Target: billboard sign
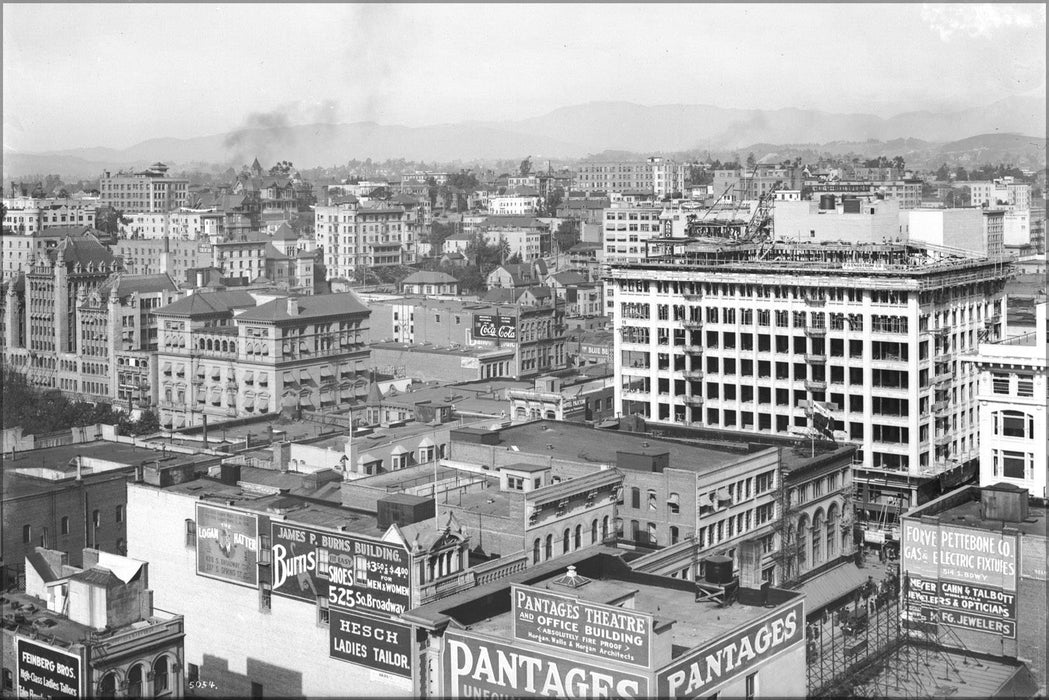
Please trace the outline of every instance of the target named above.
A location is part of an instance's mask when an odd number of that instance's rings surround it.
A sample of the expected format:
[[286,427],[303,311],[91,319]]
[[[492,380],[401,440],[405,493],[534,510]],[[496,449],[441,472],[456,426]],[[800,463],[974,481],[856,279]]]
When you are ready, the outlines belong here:
[[919,619],[984,632],[988,632],[1010,638],[1016,638],[1016,593],[999,589],[941,580],[932,580],[910,575],[905,592],[908,610]]
[[388,620],[374,618],[356,613],[332,609],[329,617],[330,657],[366,667],[378,671],[410,679],[412,675],[411,659],[413,635],[411,626],[394,623]]
[[1001,533],[905,519],[903,525],[902,558],[902,571],[930,579],[945,579],[1015,591],[1018,570],[1017,553],[1017,536]]
[[512,632],[514,639],[552,648],[576,652],[646,669],[650,667],[651,637],[653,626],[653,615],[607,605],[603,605],[544,590],[515,585],[512,588]]
[[563,654],[544,652],[470,633],[449,629],[444,634],[443,667],[443,696],[450,698],[500,697],[641,698],[650,696],[648,678],[643,675],[621,670],[613,663],[606,666],[569,659]]
[[517,319],[512,316],[485,314],[474,314],[473,337],[478,339],[517,340]]
[[656,696],[663,698],[696,698],[710,695],[715,688],[796,644],[803,644],[805,620],[802,600],[798,600],[743,629],[685,654],[656,673]]
[[18,697],[81,698],[82,670],[81,657],[52,646],[30,641],[19,637],[16,644]]
[[199,575],[247,586],[258,587],[258,520],[256,515],[198,503],[196,507],[196,570]]
[[274,521],[271,525],[272,545],[273,594],[314,603],[317,596],[327,597],[330,607],[349,610],[366,610],[388,614],[400,614],[411,606],[411,570],[409,553],[401,546]]
[[1046,539],[1042,537],[1022,536],[1021,541],[1021,577],[1044,581],[1047,581],[1047,562]]

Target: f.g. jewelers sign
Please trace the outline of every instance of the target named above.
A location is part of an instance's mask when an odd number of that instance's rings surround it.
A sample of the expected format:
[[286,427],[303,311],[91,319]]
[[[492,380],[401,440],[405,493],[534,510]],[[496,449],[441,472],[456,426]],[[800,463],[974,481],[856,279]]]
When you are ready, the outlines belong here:
[[742,630],[686,654],[656,673],[657,695],[662,698],[696,698],[710,694],[713,688],[727,681],[759,663],[803,641],[804,616],[803,601],[799,601]]
[[653,619],[651,615],[617,607],[598,604],[543,590],[514,585],[512,589],[512,631],[515,639],[554,648],[596,656],[648,669],[650,663],[651,638]]

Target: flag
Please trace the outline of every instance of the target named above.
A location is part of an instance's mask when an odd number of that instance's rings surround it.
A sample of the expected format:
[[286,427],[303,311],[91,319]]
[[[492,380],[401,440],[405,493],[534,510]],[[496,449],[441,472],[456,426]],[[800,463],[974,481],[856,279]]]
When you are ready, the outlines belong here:
[[809,403],[812,422],[812,427],[820,434],[834,441],[833,424],[829,405],[823,402],[811,401]]

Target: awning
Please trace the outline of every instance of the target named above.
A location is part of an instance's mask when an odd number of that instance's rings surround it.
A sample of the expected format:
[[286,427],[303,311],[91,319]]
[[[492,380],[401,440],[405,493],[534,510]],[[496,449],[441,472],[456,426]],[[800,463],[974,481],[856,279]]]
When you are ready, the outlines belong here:
[[211,371],[211,375],[212,379],[218,380],[221,376],[221,372],[219,368],[215,367],[213,367]]
[[679,504],[679,497],[677,493],[671,493],[668,499],[668,503],[676,505]]
[[169,415],[165,415],[161,420],[161,424],[165,427],[170,428],[173,423],[173,418]]
[[260,372],[258,378],[258,384],[261,386],[268,386],[268,374],[266,373]]
[[716,495],[716,501],[722,502],[731,501],[732,499],[727,488],[722,488],[717,490]]
[[164,374],[170,374],[172,369],[172,363],[170,362],[165,362],[163,365],[162,370]]
[[199,366],[197,370],[196,376],[201,379],[205,378],[206,373],[205,369],[203,366]]
[[249,370],[244,372],[243,379],[244,383],[249,383],[247,384],[253,383],[254,379],[254,372]]
[[296,383],[293,372],[289,371],[285,371],[283,374],[283,382],[285,386]]
[[803,592],[806,600],[805,605],[806,615],[810,616],[851,593],[866,584],[870,575],[868,571],[859,568],[855,563],[847,562],[802,583],[793,589]]
[[322,378],[326,376],[330,377],[334,374],[332,369],[329,365],[325,365],[320,369],[320,374]]
[[312,381],[309,371],[304,369],[300,369],[299,374],[300,382],[308,382]]
[[185,375],[185,365],[183,364],[178,364],[177,367],[176,371],[177,375],[181,377]]

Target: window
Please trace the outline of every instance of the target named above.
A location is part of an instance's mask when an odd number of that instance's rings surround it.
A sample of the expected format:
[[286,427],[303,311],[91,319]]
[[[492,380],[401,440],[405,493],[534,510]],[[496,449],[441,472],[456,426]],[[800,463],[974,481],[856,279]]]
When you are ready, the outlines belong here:
[[319,625],[330,625],[330,610],[328,597],[324,595],[319,595],[317,598],[317,609],[318,617],[317,621]]
[[4,690],[9,690],[13,689],[13,676],[12,672],[8,668],[4,668],[2,672],[3,676],[3,682],[2,686]]
[[95,527],[99,527],[101,523],[100,512],[99,510],[94,510],[92,514],[92,522]]
[[671,493],[668,502],[668,508],[670,513],[675,515],[680,513],[679,494],[675,493]]
[[124,505],[118,505],[115,509],[115,522],[119,523],[123,522],[124,514]]
[[[142,696],[142,678],[143,674],[141,665],[137,664],[130,668],[127,674],[127,697],[132,698],[137,698]],[[197,679],[195,672],[199,673],[199,669],[193,665],[190,665],[190,681],[196,681]]]
[[657,510],[657,496],[655,490],[649,490],[647,494],[648,496],[648,510]]
[[154,695],[167,692],[169,688],[168,668],[168,661],[166,656],[162,656],[153,663],[153,675],[154,673],[153,685]]
[[631,507],[635,509],[640,509],[640,489],[637,487],[631,487]]
[[69,534],[69,516],[62,516],[60,523],[60,534],[65,535]]
[[745,696],[747,700],[751,700],[757,696],[757,672],[746,675],[745,686]]
[[263,698],[263,684],[252,681],[251,684],[251,698]]
[[27,524],[23,528],[23,543],[26,544],[30,543],[32,538],[32,530],[31,525]]

